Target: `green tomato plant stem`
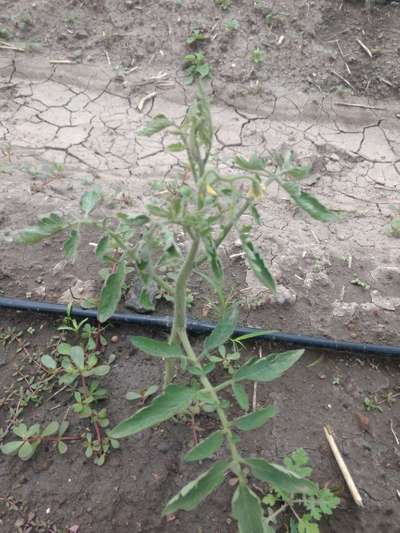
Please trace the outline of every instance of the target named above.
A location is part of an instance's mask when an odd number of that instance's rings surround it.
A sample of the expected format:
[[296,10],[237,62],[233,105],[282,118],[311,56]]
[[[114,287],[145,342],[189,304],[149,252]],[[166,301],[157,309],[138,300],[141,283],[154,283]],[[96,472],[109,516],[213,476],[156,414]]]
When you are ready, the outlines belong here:
[[[195,367],[202,371],[202,365],[192,346],[187,334],[186,328],[187,322],[187,304],[186,300],[187,288],[187,283],[194,267],[195,261],[199,246],[199,238],[194,238],[189,252],[177,278],[175,296],[175,303],[173,325],[170,342],[175,342],[179,340],[185,352],[189,362]],[[211,401],[215,404],[216,412],[221,423],[222,429],[226,437],[232,460],[232,469],[236,474],[241,482],[245,482],[245,477],[242,467],[242,459],[235,443],[235,438],[228,419],[221,405],[217,392],[207,376],[204,374],[198,377],[204,389],[209,395]],[[165,379],[170,378],[170,366],[167,360]]]

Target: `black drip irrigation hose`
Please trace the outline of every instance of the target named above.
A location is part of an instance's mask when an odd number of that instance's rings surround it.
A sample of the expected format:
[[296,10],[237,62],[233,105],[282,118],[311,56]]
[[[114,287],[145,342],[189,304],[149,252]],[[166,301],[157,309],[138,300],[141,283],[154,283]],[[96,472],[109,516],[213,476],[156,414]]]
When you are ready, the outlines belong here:
[[[360,354],[369,354],[396,358],[400,358],[400,346],[391,346],[378,344],[360,343],[348,341],[340,341],[298,334],[291,334],[273,331],[263,333],[255,339],[309,348],[316,348]],[[97,311],[93,309],[85,309],[78,307],[72,307],[68,309],[67,305],[33,301],[23,299],[0,297],[0,308],[4,308],[57,315],[66,315],[68,311],[72,317],[93,319],[97,320]],[[109,320],[113,322],[167,330],[171,329],[172,323],[172,317],[168,316],[147,315],[130,313],[114,313]],[[216,323],[200,320],[188,319],[187,331],[192,334],[209,334],[215,329]],[[263,331],[259,328],[243,327],[237,327],[234,332],[235,337]]]

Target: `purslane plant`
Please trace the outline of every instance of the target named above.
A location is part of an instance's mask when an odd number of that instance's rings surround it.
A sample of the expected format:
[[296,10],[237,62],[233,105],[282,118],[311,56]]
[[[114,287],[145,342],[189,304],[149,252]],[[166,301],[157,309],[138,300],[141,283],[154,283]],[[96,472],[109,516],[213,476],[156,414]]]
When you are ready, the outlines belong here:
[[[187,157],[186,169],[174,178],[157,183],[154,189],[154,200],[140,214],[120,213],[114,218],[98,219],[92,214],[103,197],[98,189],[82,195],[80,206],[82,217],[62,217],[54,213],[39,220],[38,224],[19,233],[17,240],[22,243],[34,243],[64,231],[69,232],[63,248],[68,258],[77,255],[82,227],[92,225],[103,232],[96,248],[96,256],[105,263],[101,273],[104,283],[98,304],[98,320],[104,323],[115,310],[133,274],[141,278],[142,286],[139,301],[149,309],[153,307],[149,292],[156,286],[159,295],[173,300],[174,309],[172,329],[168,341],[135,336],[130,339],[134,346],[149,355],[164,361],[165,367],[164,391],[150,402],[108,432],[109,439],[117,440],[133,435],[186,412],[194,403],[206,411],[214,411],[219,427],[184,456],[187,461],[207,460],[226,447],[226,458],[216,461],[201,475],[187,485],[166,504],[163,514],[193,509],[223,482],[228,471],[236,477],[237,485],[232,501],[232,513],[242,533],[264,533],[273,531],[277,512],[265,516],[260,498],[251,488],[251,477],[267,483],[276,491],[281,500],[288,494],[299,494],[311,498],[319,494],[320,488],[289,466],[278,465],[261,458],[243,456],[240,450],[240,433],[260,427],[277,413],[273,404],[250,413],[246,385],[250,382],[269,382],[279,377],[302,357],[303,349],[251,358],[242,365],[235,354],[234,364],[229,363],[227,380],[214,385],[214,368],[226,357],[225,344],[231,340],[238,318],[238,305],[227,303],[224,294],[224,272],[218,248],[231,232],[237,231],[247,261],[257,277],[271,290],[275,290],[274,279],[252,240],[252,225],[241,224],[241,216],[251,214],[255,226],[261,222],[256,204],[264,197],[267,187],[273,183],[280,185],[295,203],[314,218],[323,221],[332,221],[336,216],[312,196],[302,190],[299,181],[310,170],[305,166],[295,165],[291,152],[267,160],[254,155],[247,159],[240,156],[235,157],[232,172],[224,173],[211,164],[213,131],[207,99],[199,86],[198,96],[181,124],[176,124],[164,115],[157,115],[139,131],[139,135],[150,136],[165,130],[176,139],[165,148],[172,153],[185,152]],[[205,340],[200,350],[195,350],[186,332],[189,282],[194,273],[199,274],[208,282],[216,295],[222,317],[215,329]],[[190,376],[191,384],[171,383],[179,365],[182,376]],[[231,418],[229,392],[244,414]],[[187,251],[183,254],[176,235],[184,234]]]

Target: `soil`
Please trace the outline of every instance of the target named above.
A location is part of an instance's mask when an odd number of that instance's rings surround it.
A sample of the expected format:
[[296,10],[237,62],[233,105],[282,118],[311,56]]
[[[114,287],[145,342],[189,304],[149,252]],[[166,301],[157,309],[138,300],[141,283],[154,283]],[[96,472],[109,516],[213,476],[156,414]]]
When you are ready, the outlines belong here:
[[[389,225],[399,212],[400,144],[400,6],[394,1],[367,11],[362,2],[294,2],[275,0],[267,25],[263,11],[250,0],[233,0],[231,9],[223,12],[210,0],[109,1],[0,1],[0,29],[7,28],[12,45],[28,48],[22,52],[0,48],[0,230],[4,237],[49,212],[74,213],[81,192],[98,183],[106,193],[105,215],[120,209],[138,211],[150,196],[149,180],[170,175],[180,159],[162,151],[167,138],[137,139],[133,131],[151,115],[161,112],[181,118],[194,90],[184,84],[183,56],[193,50],[184,42],[195,26],[209,37],[200,47],[212,67],[212,77],[207,85],[216,128],[215,159],[222,166],[236,153],[270,153],[292,146],[297,160],[312,164],[312,173],[303,186],[341,214],[338,224],[316,224],[290,205],[280,191],[273,190],[260,205],[262,224],[254,230],[258,246],[268,260],[279,284],[278,299],[262,288],[239,256],[234,238],[224,246],[224,261],[230,286],[241,300],[241,323],[260,327],[357,341],[399,344],[400,270],[399,241],[390,234]],[[243,436],[242,449],[278,461],[299,446],[309,452],[316,480],[339,490],[342,505],[320,528],[325,532],[399,531],[400,438],[399,362],[344,354],[307,351],[303,359],[278,382],[258,387],[257,405],[277,404],[280,414],[268,426]],[[170,423],[127,440],[100,468],[87,459],[78,443],[63,457],[51,450],[42,450],[28,463],[0,455],[0,531],[93,533],[124,532],[234,532],[236,527],[229,515],[232,487],[227,483],[193,513],[179,513],[169,521],[159,515],[164,503],[184,484],[205,469],[205,465],[187,465],[181,458],[193,443],[190,425]],[[3,295],[55,301],[78,280],[93,280],[99,289],[98,266],[90,244],[97,235],[86,235],[76,264],[62,263],[61,239],[26,248],[1,240],[0,289]],[[119,341],[106,347],[118,355],[105,384],[112,393],[106,403],[112,424],[132,412],[132,405],[125,400],[125,392],[161,382],[160,366],[129,345],[127,328],[109,328],[107,337],[117,336]],[[1,311],[0,340],[9,327],[23,332],[30,353],[45,354],[60,322],[53,318]],[[355,508],[331,454],[321,428],[330,423],[364,501],[364,509]],[[0,387],[3,400],[26,356],[13,344],[0,348]],[[69,403],[68,393],[62,393],[37,408],[28,407],[23,414],[28,423],[63,417]],[[202,286],[194,285],[194,316],[201,317],[206,295]],[[259,66],[251,64],[251,52],[258,46],[266,58]],[[196,422],[207,432],[214,428],[214,418],[202,416]],[[375,396],[381,410],[365,411],[364,400]],[[5,427],[11,403],[0,408],[0,427]],[[229,33],[223,24],[229,19],[239,20],[239,30]],[[157,92],[140,113],[136,106],[151,92]],[[283,349],[264,344],[251,347],[253,352]],[[50,64],[48,60],[67,60],[73,64]]]

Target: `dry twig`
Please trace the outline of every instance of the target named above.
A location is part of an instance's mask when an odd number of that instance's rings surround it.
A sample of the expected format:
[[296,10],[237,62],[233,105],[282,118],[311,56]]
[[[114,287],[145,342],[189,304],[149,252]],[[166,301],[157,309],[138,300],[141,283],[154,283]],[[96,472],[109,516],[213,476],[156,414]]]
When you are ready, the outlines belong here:
[[382,111],[386,110],[386,108],[373,106],[361,104],[354,103],[338,102],[334,102],[334,105],[338,106],[347,107],[352,107],[365,109],[374,110],[378,110]]
[[393,421],[391,419],[390,422],[390,428],[393,435],[395,441],[398,446],[400,445],[400,441],[394,429],[393,425]]
[[155,96],[156,98],[157,92],[155,91],[148,94],[141,99],[137,106],[138,111],[141,112],[142,112],[144,107],[147,102],[154,100]]
[[360,46],[371,59],[373,58],[373,55],[369,48],[359,39],[356,39],[357,42]]
[[354,93],[356,92],[355,89],[349,81],[341,75],[334,70],[331,71],[331,72],[342,81],[350,88],[351,88]]
[[347,71],[350,76],[352,74],[349,66],[347,62],[346,61],[342,48],[341,48],[339,40],[337,40],[336,43],[340,54],[343,60]]
[[328,426],[324,426],[324,430],[326,438],[337,463],[349,489],[354,501],[358,506],[363,507],[363,502],[360,494],[348,469],[345,463],[341,453],[334,439],[333,433],[332,429]]

